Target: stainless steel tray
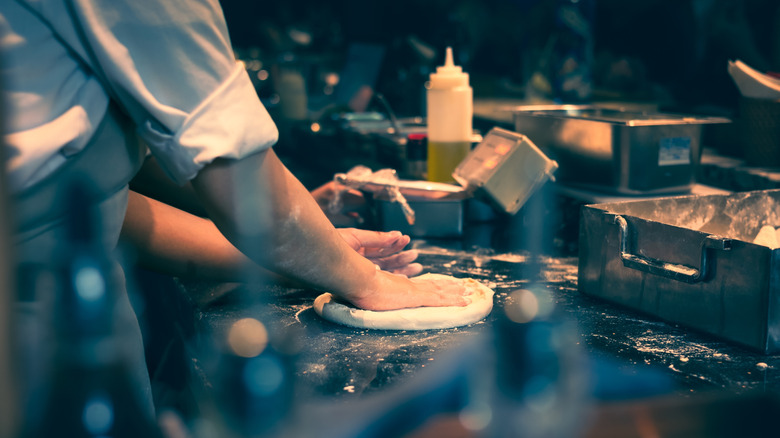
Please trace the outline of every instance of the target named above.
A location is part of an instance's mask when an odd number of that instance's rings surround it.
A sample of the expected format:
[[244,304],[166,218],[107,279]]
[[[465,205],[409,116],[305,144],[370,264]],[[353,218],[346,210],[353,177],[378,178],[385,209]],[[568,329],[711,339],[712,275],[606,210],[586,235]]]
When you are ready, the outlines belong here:
[[708,124],[729,123],[729,119],[714,117],[700,117],[676,114],[634,112],[584,105],[544,105],[515,107],[514,112],[514,130],[529,137],[534,143],[560,165],[556,177],[560,182],[608,192],[627,194],[682,193],[689,191],[694,181],[695,171],[701,156],[700,140],[703,126]]
[[580,291],[746,346],[767,354],[780,352],[780,250],[752,243],[760,228],[765,225],[780,226],[780,189],[723,195],[695,195],[584,206],[581,211],[578,285]]

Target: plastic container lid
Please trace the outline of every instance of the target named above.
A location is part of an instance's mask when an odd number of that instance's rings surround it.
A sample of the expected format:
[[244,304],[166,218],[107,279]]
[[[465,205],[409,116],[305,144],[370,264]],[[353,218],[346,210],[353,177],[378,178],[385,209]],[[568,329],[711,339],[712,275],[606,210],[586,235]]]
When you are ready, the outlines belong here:
[[437,71],[430,74],[430,88],[448,88],[465,87],[469,86],[469,77],[468,73],[463,72],[461,67],[454,65],[452,48],[447,46],[446,51],[445,65],[437,67]]

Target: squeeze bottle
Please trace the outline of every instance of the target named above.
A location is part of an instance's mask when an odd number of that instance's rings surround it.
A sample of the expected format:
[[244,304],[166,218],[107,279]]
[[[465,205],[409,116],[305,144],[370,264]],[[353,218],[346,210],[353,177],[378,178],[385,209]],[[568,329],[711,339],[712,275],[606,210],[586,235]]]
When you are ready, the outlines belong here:
[[461,67],[453,64],[452,47],[447,47],[445,65],[437,67],[437,71],[430,74],[430,79],[426,86],[428,145],[427,169],[429,181],[444,182],[454,182],[452,174],[460,162],[467,156],[471,149],[473,106],[473,91],[469,84],[469,75],[463,72]]

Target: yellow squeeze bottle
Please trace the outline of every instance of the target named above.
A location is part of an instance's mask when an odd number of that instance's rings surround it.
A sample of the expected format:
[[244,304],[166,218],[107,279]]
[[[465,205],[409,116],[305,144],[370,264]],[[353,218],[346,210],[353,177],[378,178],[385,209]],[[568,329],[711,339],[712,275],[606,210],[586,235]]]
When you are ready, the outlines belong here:
[[460,162],[467,156],[471,149],[473,106],[473,91],[469,84],[469,75],[463,72],[461,67],[454,65],[451,47],[447,47],[445,65],[437,67],[437,71],[430,74],[430,81],[426,83],[427,123],[428,140],[427,175],[428,181],[445,182],[454,182],[452,174]]

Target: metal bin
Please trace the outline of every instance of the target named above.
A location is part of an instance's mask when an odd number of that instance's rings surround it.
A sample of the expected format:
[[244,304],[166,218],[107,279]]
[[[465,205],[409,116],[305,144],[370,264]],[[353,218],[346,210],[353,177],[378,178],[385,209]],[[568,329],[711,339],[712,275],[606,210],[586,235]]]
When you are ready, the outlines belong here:
[[780,250],[752,242],[763,225],[780,226],[780,189],[721,195],[694,195],[583,206],[581,210],[578,286],[580,291],[743,345],[767,354],[780,352]]

